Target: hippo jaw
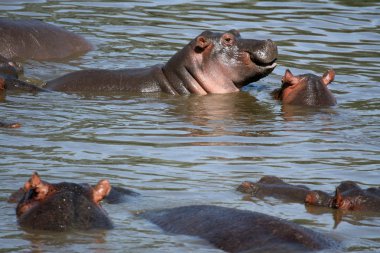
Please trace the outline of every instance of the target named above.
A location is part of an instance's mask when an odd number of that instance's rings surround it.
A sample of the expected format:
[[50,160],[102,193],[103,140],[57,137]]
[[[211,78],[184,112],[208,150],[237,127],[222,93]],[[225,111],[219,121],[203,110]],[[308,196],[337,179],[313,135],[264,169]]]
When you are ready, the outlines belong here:
[[223,33],[217,33],[206,31],[202,33],[170,59],[163,69],[164,74],[177,92],[183,94],[182,90],[179,92],[180,87],[184,87],[191,93],[200,94],[221,93],[219,94],[227,93],[238,92],[240,88],[250,83],[258,80],[270,74],[276,66],[277,54],[277,46],[270,40],[256,40],[242,39],[238,31],[233,30]]

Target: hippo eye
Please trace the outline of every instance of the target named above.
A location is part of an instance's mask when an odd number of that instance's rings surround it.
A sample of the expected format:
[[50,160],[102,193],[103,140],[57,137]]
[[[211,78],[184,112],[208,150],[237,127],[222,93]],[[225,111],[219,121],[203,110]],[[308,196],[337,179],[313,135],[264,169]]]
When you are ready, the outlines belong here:
[[231,34],[227,34],[229,33],[225,34],[224,34],[222,38],[223,44],[227,46],[231,46],[234,42],[234,36]]

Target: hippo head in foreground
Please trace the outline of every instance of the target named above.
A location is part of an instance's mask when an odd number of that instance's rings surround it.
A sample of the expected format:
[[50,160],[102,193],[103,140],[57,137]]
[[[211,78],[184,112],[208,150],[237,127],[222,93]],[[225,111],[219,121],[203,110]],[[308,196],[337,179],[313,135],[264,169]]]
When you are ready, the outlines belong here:
[[103,198],[109,194],[111,187],[107,180],[101,180],[94,188],[87,184],[79,184],[63,182],[62,183],[52,184],[42,181],[38,174],[34,173],[24,186],[24,195],[17,205],[16,212],[20,226],[33,229],[57,231],[66,231],[72,229],[79,229],[83,230],[90,229],[109,229],[113,227],[112,223],[99,203]]
[[322,106],[331,106],[336,105],[336,100],[334,96],[327,86],[334,80],[335,74],[334,70],[330,69],[331,70],[326,71],[322,77],[311,74],[307,74],[295,76],[287,69],[282,79],[282,86],[280,89],[276,89],[272,94],[275,99],[282,100],[283,104],[290,105]]
[[250,83],[258,80],[270,74],[276,66],[276,62],[278,53],[276,44],[270,40],[265,40],[243,39],[237,30],[231,30],[224,33],[217,33],[209,31],[205,31],[195,38],[186,46],[170,59],[168,63],[164,66],[163,71],[170,83],[178,83],[179,80],[186,89],[191,93],[199,94],[218,93],[229,93],[239,91],[240,88]]

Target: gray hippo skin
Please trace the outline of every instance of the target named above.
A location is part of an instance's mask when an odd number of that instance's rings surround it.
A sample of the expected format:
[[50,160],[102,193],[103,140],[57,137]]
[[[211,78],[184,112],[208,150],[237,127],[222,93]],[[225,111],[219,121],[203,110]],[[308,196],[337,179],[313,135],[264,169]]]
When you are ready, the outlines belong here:
[[287,201],[291,201],[300,203],[304,203],[306,195],[311,191],[308,187],[301,185],[292,185],[285,182],[281,179],[275,176],[265,176],[255,183],[249,181],[245,181],[240,185],[238,186],[237,190],[241,192],[246,193],[258,198],[272,197]]
[[73,93],[90,92],[97,93],[110,91],[123,92],[163,92],[171,94],[200,94],[237,92],[241,87],[267,76],[276,67],[277,47],[271,40],[263,40],[243,39],[238,31],[231,30],[224,33],[217,33],[209,31],[203,32],[177,53],[165,64],[145,68],[110,70],[94,69],[77,71],[47,82],[46,89]]
[[336,242],[321,234],[291,222],[261,213],[209,205],[195,205],[159,210],[152,210],[141,214],[141,216],[147,219],[160,227],[165,231],[170,233],[197,236],[206,240],[216,247],[228,252],[305,252],[337,247]]
[[287,69],[282,79],[282,87],[273,91],[272,96],[276,99],[281,100],[284,105],[292,105],[315,106],[331,106],[336,105],[336,100],[334,96],[327,86],[334,80],[335,74],[334,70],[330,69],[331,70],[326,71],[322,77],[311,74],[306,74],[295,76]]
[[65,231],[73,229],[87,230],[90,229],[112,229],[113,225],[107,214],[99,203],[103,198],[109,194],[111,187],[107,180],[101,180],[94,188],[87,184],[79,184],[64,182],[55,184],[51,184],[41,180],[38,174],[34,173],[31,177],[25,184],[23,190],[24,194],[18,204],[16,209],[19,225],[24,228],[41,230],[58,231]]
[[82,37],[57,26],[49,24],[36,20],[11,20],[3,18],[0,18],[0,55],[9,59],[13,59],[22,60],[26,59],[41,60],[56,60],[73,57],[85,53],[94,47]]
[[6,90],[20,90],[33,92],[42,91],[48,91],[29,83],[23,81],[18,79],[20,74],[24,71],[21,65],[4,57],[0,55],[0,93],[4,92]]

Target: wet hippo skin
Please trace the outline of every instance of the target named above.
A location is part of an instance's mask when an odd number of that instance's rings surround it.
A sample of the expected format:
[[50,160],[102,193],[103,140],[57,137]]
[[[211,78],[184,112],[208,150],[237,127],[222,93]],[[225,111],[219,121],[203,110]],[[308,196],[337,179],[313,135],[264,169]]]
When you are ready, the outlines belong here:
[[306,195],[311,191],[308,187],[300,185],[292,185],[285,182],[281,179],[275,176],[265,176],[255,183],[254,182],[246,181],[237,187],[237,190],[244,193],[247,193],[255,197],[262,198],[268,197],[272,197],[280,199],[286,201],[290,201],[295,202],[304,203]]
[[159,210],[153,210],[140,214],[143,217],[157,225],[165,231],[170,233],[197,236],[206,240],[216,247],[228,252],[305,252],[335,247],[338,246],[336,242],[324,235],[291,222],[261,213],[224,207],[205,205],[195,205]]
[[357,211],[380,212],[380,192],[379,188],[369,188],[364,190],[358,186],[355,182],[349,181],[344,181],[336,188],[336,192],[334,197],[332,200],[332,207],[335,208],[345,210]]
[[107,214],[99,203],[109,192],[111,187],[107,180],[101,180],[94,188],[87,184],[79,184],[63,182],[55,184],[51,184],[41,180],[38,174],[34,173],[31,177],[25,184],[23,189],[24,195],[17,205],[16,212],[18,219],[19,225],[24,228],[32,229],[58,231],[66,231],[72,229],[88,230],[89,229],[112,229],[113,225]]
[[267,76],[276,67],[277,47],[271,40],[263,40],[243,39],[238,31],[231,30],[224,33],[217,33],[209,31],[203,32],[177,53],[165,64],[144,68],[112,70],[93,69],[77,71],[47,82],[46,89],[67,92],[104,92],[108,91],[127,92],[163,92],[171,94],[193,94],[226,93],[237,92],[241,87]]
[[44,89],[37,86],[21,80],[19,80],[19,76],[23,71],[21,64],[19,64],[4,57],[0,55],[0,93],[5,91],[8,90],[19,90],[32,92],[43,91],[48,91]]
[[3,18],[0,18],[0,55],[9,59],[15,59],[22,60],[26,59],[41,60],[56,60],[73,57],[85,53],[94,47],[82,37],[57,26],[46,23],[36,20],[11,20]]
[[306,74],[295,76],[287,69],[282,79],[282,87],[273,91],[272,96],[276,99],[281,100],[284,105],[295,105],[318,106],[331,106],[336,105],[336,100],[334,96],[327,86],[334,80],[335,74],[334,70],[330,69],[321,77],[317,76],[313,74]]
[[335,195],[331,195],[320,191],[312,191],[307,194],[306,198],[305,203],[309,205],[329,207],[337,209],[345,210],[358,211],[379,212],[380,208],[380,188],[376,188],[372,187],[365,190],[358,186],[355,182],[351,181],[344,181],[339,184],[336,188]]

